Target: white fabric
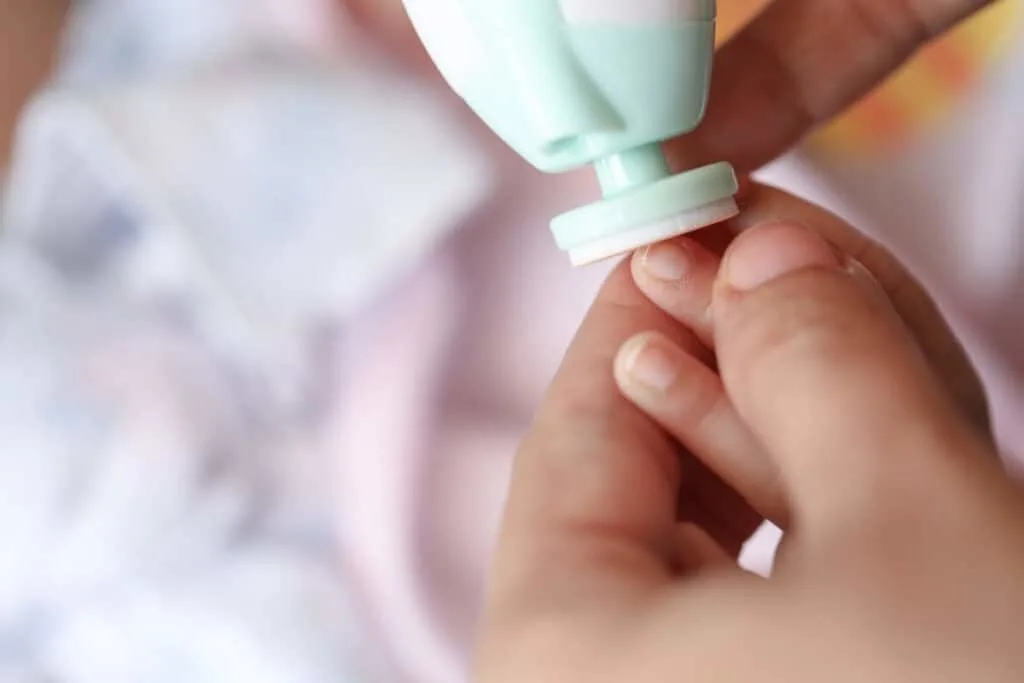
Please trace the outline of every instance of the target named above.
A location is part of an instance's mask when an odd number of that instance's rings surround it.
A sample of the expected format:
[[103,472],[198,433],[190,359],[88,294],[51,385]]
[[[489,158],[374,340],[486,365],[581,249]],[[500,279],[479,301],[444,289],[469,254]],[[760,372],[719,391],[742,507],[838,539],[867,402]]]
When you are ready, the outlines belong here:
[[84,683],[375,681],[390,677],[379,640],[372,639],[358,584],[338,543],[334,506],[343,494],[324,424],[359,345],[343,343],[354,321],[412,273],[490,190],[489,162],[473,148],[434,93],[385,69],[343,62],[330,14],[321,0],[94,0],[77,5],[58,79],[30,106],[21,129],[3,207],[0,256],[0,422],[0,680]]

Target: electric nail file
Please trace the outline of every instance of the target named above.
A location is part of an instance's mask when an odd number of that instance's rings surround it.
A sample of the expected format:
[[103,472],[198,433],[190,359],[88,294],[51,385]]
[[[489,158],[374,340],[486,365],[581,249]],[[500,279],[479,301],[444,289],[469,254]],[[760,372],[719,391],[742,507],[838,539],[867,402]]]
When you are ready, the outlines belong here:
[[429,54],[448,83],[507,144],[542,172],[558,173],[594,164],[604,199],[555,218],[551,227],[557,242],[576,266],[592,263],[729,219],[739,212],[734,197],[739,187],[732,166],[722,162],[673,176],[662,151],[662,142],[693,130],[700,124],[707,106],[715,41],[716,0],[404,0],[406,9]]

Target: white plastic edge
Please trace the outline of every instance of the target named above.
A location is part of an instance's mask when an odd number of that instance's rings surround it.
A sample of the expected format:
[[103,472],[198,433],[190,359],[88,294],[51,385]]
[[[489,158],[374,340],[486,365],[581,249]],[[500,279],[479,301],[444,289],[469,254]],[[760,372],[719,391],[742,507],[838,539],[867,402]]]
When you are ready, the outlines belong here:
[[629,231],[610,236],[568,251],[573,266],[580,267],[592,264],[716,224],[734,217],[740,212],[734,198],[726,198]]

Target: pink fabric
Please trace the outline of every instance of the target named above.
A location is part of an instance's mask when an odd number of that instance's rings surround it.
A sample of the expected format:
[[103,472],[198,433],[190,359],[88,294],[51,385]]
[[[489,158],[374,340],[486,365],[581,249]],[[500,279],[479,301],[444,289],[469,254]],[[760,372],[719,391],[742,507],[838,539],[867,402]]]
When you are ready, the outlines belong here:
[[[547,216],[591,188],[587,179],[565,178],[554,183],[517,166],[505,179],[505,192],[485,214],[488,220],[465,230],[399,289],[386,307],[345,343],[359,369],[339,382],[347,388],[332,424],[332,441],[339,456],[338,514],[346,560],[363,596],[363,604],[405,681],[463,681],[491,544],[498,524],[512,455],[549,378],[603,276],[601,270],[572,272],[544,229],[518,229],[522,226],[543,227]],[[525,210],[516,197],[533,197]]]
[[[551,241],[545,226],[548,216],[590,198],[595,189],[587,176],[542,177],[499,155],[505,168],[502,193],[393,299],[390,309],[367,328],[372,342],[355,346],[363,370],[348,380],[349,403],[342,405],[337,427],[343,486],[339,510],[350,564],[361,579],[365,602],[404,679],[425,683],[451,683],[465,679],[488,556],[498,524],[510,462],[520,435],[608,266],[572,271]],[[968,345],[992,391],[999,434],[1007,452],[1024,453],[1024,321],[1018,294],[1024,282],[1024,210],[1017,191],[1024,179],[1024,98],[1020,97],[1024,59],[1017,58],[942,132],[883,164],[820,167],[794,158],[766,171],[765,178],[826,205],[883,239],[931,286]],[[766,569],[775,536],[769,532],[754,549],[751,565]]]

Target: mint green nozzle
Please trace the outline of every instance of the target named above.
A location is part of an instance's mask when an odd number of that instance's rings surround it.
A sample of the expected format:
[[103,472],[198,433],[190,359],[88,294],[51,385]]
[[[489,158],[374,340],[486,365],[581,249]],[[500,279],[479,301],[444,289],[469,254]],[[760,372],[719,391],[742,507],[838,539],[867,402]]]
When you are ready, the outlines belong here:
[[554,174],[593,164],[604,199],[554,219],[551,227],[557,242],[577,265],[594,262],[728,219],[739,212],[733,198],[739,186],[732,168],[724,162],[673,176],[662,150],[663,142],[693,130],[703,118],[707,104],[715,39],[716,0],[404,0],[409,14],[429,53],[450,85],[505,142],[538,169]]
[[606,198],[665,179],[671,175],[667,160],[659,144],[649,144],[644,146],[614,154],[596,161],[594,165],[603,194]]

